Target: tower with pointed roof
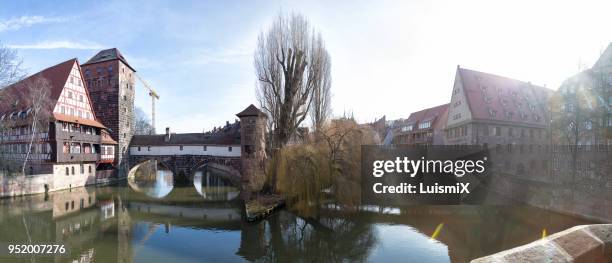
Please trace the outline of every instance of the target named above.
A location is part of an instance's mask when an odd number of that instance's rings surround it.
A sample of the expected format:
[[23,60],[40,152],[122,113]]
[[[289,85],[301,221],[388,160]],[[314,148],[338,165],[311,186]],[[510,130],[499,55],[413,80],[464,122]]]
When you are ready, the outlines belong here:
[[94,110],[97,116],[105,126],[109,128],[111,137],[119,143],[115,155],[115,165],[119,171],[119,176],[122,177],[126,175],[127,162],[125,162],[128,152],[128,147],[134,132],[133,121],[134,117],[135,75],[136,71],[127,61],[118,49],[110,48],[99,52],[85,63],[82,66],[86,83],[93,103]]
[[[252,104],[236,115],[240,120],[241,157],[242,175],[242,187],[247,190],[254,191],[261,189],[265,177],[263,167],[266,156],[265,149],[265,134],[266,120],[267,116],[255,106]],[[250,191],[242,191],[246,193]]]

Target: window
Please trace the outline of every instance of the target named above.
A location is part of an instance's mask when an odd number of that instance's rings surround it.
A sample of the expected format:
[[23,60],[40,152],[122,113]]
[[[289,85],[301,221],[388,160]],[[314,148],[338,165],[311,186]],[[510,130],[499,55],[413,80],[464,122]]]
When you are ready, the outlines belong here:
[[183,145],[179,146],[179,150],[182,151],[183,150],[183,146],[181,146]]
[[141,151],[141,147],[139,145],[138,147],[138,151]]
[[148,146],[147,149],[147,151],[150,151],[151,150],[151,146]]
[[461,113],[457,113],[459,114],[455,114],[453,117],[453,120],[456,120],[461,118]]
[[92,165],[89,165],[88,168],[88,172],[91,173],[92,173]]
[[514,136],[513,132],[513,128],[511,127],[509,127],[508,130],[508,135],[509,137],[513,137]]
[[72,99],[73,95],[71,91],[68,91],[67,94],[68,98],[71,99]]
[[461,105],[461,101],[457,101],[453,104],[453,108],[454,106],[455,108]]
[[65,114],[66,113],[65,108],[66,107],[62,106],[60,108],[61,110],[59,111],[63,114]]
[[413,125],[411,124],[409,125],[403,126],[401,129],[402,132],[408,132],[412,131],[413,127]]
[[71,174],[74,175],[75,174],[75,170],[73,165],[71,168]]
[[69,167],[66,167],[65,170],[66,175],[67,175],[71,174],[69,172]]
[[501,127],[494,127],[494,132],[495,136],[501,136]]
[[84,164],[80,164],[80,173],[83,174],[84,172]]
[[203,147],[203,151],[207,151],[207,147],[205,144]]
[[591,130],[592,128],[592,122],[590,121],[585,121],[584,124],[584,128],[587,130]]
[[419,129],[426,129],[431,127],[431,122],[429,121],[427,122],[419,123]]
[[490,109],[489,111],[490,117],[496,117],[497,111],[496,110],[492,110]]
[[232,146],[228,147],[228,152],[232,152],[232,147],[230,147]]
[[73,108],[70,108],[70,115],[74,116],[75,115],[74,110]]
[[573,112],[574,110],[574,105],[571,103],[567,103],[565,106],[565,111],[568,112]]
[[83,95],[79,95],[79,101],[82,102],[84,101],[84,99]]

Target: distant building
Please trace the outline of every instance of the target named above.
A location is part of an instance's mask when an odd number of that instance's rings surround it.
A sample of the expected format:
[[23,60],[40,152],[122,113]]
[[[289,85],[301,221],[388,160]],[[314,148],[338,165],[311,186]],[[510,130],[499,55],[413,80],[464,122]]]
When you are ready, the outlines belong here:
[[446,133],[446,144],[488,145],[537,144],[545,144],[550,143],[550,137],[547,133],[548,119],[547,101],[553,91],[546,88],[533,85],[529,83],[491,74],[462,68],[458,66],[453,87],[451,101],[449,106]]
[[583,71],[565,80],[550,101],[550,106],[552,117],[551,125],[554,142],[558,144],[583,145],[595,145],[608,144],[612,146],[612,42],[591,69]]
[[407,120],[397,122],[393,130],[393,135],[392,144],[425,145],[441,145],[445,144],[444,131],[446,126],[449,104],[445,104],[411,113]]
[[[114,156],[105,154],[102,152],[113,152],[116,142],[109,137],[105,126],[98,121],[83,79],[81,68],[77,59],[71,59],[32,75],[25,79],[0,90],[0,122],[2,129],[0,144],[2,160],[6,166],[3,170],[12,170],[9,164],[12,160],[19,169],[25,160],[32,134],[33,107],[35,99],[32,94],[34,84],[47,89],[48,99],[43,106],[43,111],[49,113],[49,123],[35,134],[36,139],[31,149],[25,171],[29,175],[40,175],[38,181],[29,184],[29,189],[18,189],[18,191],[35,192],[50,191],[81,186],[96,182],[96,168],[99,164],[114,161]],[[14,189],[0,189],[0,195],[10,195]]]

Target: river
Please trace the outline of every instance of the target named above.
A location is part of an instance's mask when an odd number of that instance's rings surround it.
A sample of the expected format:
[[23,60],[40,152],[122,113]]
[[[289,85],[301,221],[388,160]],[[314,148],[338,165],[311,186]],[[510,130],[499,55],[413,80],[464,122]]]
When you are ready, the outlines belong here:
[[196,173],[192,184],[174,184],[172,172],[159,166],[155,171],[146,170],[118,185],[80,188],[49,194],[0,199],[0,244],[16,244],[41,243],[64,244],[68,249],[67,255],[50,257],[0,257],[0,262],[243,262],[247,261],[272,262],[463,262],[537,240],[542,237],[574,226],[594,222],[527,206],[414,206],[394,208],[365,207],[359,212],[347,213],[330,209],[323,212],[318,220],[303,218],[284,209],[257,223],[244,223],[244,210],[237,199],[238,190],[225,181],[221,171],[201,169]]

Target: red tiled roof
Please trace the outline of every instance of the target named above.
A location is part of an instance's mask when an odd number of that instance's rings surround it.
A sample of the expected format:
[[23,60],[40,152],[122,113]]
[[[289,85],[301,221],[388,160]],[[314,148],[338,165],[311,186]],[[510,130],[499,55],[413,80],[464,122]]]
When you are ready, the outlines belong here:
[[[39,78],[43,78],[49,81],[50,86],[48,112],[53,112],[55,106],[70,75],[74,64],[79,61],[75,58],[66,61],[45,69],[22,80],[8,86],[0,91],[0,115],[5,114],[10,114],[14,112],[25,111],[31,107],[30,95],[28,97],[28,83],[35,81]],[[63,114],[53,113],[52,116],[57,120],[77,123],[105,129],[106,127],[96,120],[86,119]],[[89,95],[88,90],[84,89],[88,97]]]
[[74,116],[56,113],[53,113],[53,115],[56,120],[74,123],[96,127],[101,128],[106,128],[104,125],[99,122],[95,120],[87,119]]
[[[482,72],[462,68],[458,68],[456,73],[460,75],[465,96],[473,118],[477,120],[491,120],[536,125],[546,125],[545,105],[547,100],[553,91],[543,87],[533,85],[530,83]],[[525,118],[521,117],[525,114]]]
[[436,123],[441,123],[438,121],[442,120],[446,123],[446,118],[449,106],[449,104],[444,104],[438,106],[411,113],[405,123],[409,124],[416,125],[421,122],[432,121],[432,126],[436,126]]
[[[5,114],[9,114],[16,111],[22,111],[30,108],[31,102],[29,96],[27,96],[27,83],[30,83],[42,77],[48,80],[51,87],[50,96],[51,102],[49,106],[49,112],[52,112],[55,105],[62,91],[74,64],[78,60],[74,59],[71,59],[54,66],[47,68],[20,81],[8,86],[0,91],[0,98],[3,98],[0,102],[0,113]],[[15,101],[18,104],[15,106]]]

